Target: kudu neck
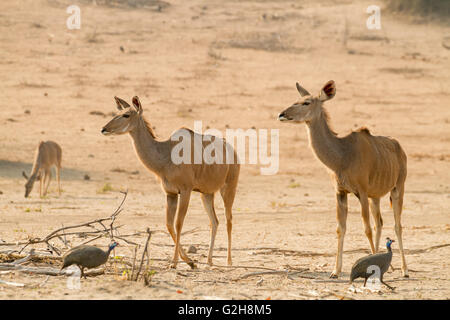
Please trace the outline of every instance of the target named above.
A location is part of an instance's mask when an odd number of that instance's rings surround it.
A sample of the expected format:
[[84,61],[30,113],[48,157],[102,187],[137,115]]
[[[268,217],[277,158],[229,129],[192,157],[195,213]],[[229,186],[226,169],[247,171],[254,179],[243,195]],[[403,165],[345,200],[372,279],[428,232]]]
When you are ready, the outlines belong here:
[[145,119],[141,117],[138,121],[138,125],[129,132],[132,138],[137,155],[145,166],[160,177],[167,163],[167,157],[170,161],[170,152],[167,154],[164,142],[157,141],[149,123],[145,121]]
[[342,165],[344,154],[342,147],[342,143],[341,139],[337,137],[336,133],[331,130],[328,121],[328,116],[325,110],[322,108],[320,115],[312,120],[306,123],[311,147],[316,155],[322,163],[335,172],[339,170]]

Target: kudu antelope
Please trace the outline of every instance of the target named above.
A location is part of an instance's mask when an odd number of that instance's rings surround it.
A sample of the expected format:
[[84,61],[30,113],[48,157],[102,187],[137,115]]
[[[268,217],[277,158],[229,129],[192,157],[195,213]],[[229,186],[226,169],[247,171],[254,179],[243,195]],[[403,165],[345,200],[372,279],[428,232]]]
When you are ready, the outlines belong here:
[[[103,135],[117,135],[129,133],[132,139],[137,156],[146,168],[155,174],[160,181],[162,188],[166,195],[166,226],[175,244],[175,249],[171,267],[176,268],[179,255],[191,268],[195,267],[194,263],[187,255],[181,246],[180,239],[183,224],[188,207],[192,190],[200,192],[203,205],[209,217],[211,229],[208,259],[208,264],[212,265],[213,248],[218,225],[218,221],[214,207],[214,194],[219,190],[224,202],[225,212],[227,222],[228,244],[227,260],[228,265],[232,265],[231,250],[232,209],[238,181],[240,166],[237,162],[236,152],[223,140],[219,140],[224,148],[231,148],[235,161],[231,164],[219,163],[206,164],[203,160],[199,165],[193,162],[176,164],[171,159],[172,150],[178,142],[171,139],[163,141],[157,139],[149,123],[143,116],[143,110],[139,99],[135,95],[132,99],[133,108],[125,100],[115,97],[119,114],[106,124],[101,131]],[[188,129],[182,128],[173,133],[172,136],[177,135],[182,130],[190,136],[192,149],[191,155],[194,155],[194,141],[203,141],[203,136]],[[201,148],[205,148],[209,142],[201,142]],[[177,215],[174,229],[175,213]]]
[[58,194],[61,195],[60,179],[60,175],[62,152],[61,147],[56,143],[52,141],[41,141],[35,151],[35,157],[30,177],[28,177],[24,171],[22,173],[27,181],[25,185],[25,197],[28,197],[36,180],[40,180],[40,197],[46,196],[51,178],[51,170],[52,166],[56,166],[56,174],[58,186]]
[[[402,268],[403,276],[408,277],[408,273],[403,248],[401,218],[404,190],[404,185],[407,174],[407,158],[405,153],[398,142],[394,139],[382,136],[373,136],[367,128],[362,128],[344,137],[339,137],[330,128],[328,115],[323,106],[324,102],[335,97],[336,89],[334,81],[328,81],[316,97],[312,95],[297,83],[297,89],[302,98],[280,114],[278,120],[306,124],[310,145],[315,155],[330,171],[335,181],[337,208],[337,224],[338,246],[335,268],[331,275],[332,278],[337,278],[341,272],[344,237],[346,231],[347,207],[347,193],[354,193],[361,203],[361,211],[366,235],[369,241],[372,253],[376,253],[378,250],[383,222],[380,211],[380,198],[389,192],[395,220],[395,230],[398,240],[402,261]],[[369,207],[375,222],[376,237],[374,245],[370,224]]]

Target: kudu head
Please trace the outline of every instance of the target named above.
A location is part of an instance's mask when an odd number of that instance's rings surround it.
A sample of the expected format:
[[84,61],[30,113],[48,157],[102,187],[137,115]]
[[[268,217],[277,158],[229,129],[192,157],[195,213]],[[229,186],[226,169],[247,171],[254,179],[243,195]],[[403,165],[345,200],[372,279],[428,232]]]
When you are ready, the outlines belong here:
[[296,102],[291,106],[279,114],[278,120],[283,121],[289,121],[299,123],[306,122],[310,122],[321,115],[323,102],[331,99],[335,96],[336,90],[335,82],[333,80],[329,80],[322,88],[317,96],[311,95],[307,90],[302,87],[297,82],[296,85],[297,89],[301,96],[301,99]]
[[133,108],[125,101],[117,97],[115,99],[117,107],[120,112],[102,128],[101,133],[104,135],[118,135],[127,133],[133,130],[138,124],[142,116],[142,107],[138,97],[136,95],[132,100]]
[[25,172],[23,170],[22,174],[23,176],[27,181],[25,185],[25,198],[27,198],[32,190],[33,188],[34,183],[36,179],[36,175],[33,175],[29,178]]

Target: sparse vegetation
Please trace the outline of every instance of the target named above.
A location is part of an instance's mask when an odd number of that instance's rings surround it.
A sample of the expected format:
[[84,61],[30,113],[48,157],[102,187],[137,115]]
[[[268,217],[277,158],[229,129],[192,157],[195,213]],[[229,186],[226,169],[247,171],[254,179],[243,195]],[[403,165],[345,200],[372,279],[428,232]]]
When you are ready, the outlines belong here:
[[293,182],[289,184],[288,187],[291,188],[296,188],[300,187],[300,183]]
[[433,16],[450,17],[450,1],[446,0],[386,0],[387,4],[386,8],[396,13],[397,12],[417,15],[424,16]]
[[114,190],[111,184],[110,183],[106,183],[96,192],[101,194],[109,192],[114,191]]

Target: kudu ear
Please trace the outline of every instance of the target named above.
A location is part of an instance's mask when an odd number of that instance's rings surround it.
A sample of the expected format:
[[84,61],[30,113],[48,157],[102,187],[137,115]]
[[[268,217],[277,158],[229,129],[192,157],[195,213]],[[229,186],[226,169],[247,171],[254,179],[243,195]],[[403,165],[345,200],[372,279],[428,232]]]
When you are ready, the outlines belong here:
[[123,110],[125,108],[129,108],[130,106],[127,102],[120,98],[116,96],[114,98],[116,102],[117,107],[119,111]]
[[307,90],[300,86],[300,85],[297,81],[296,86],[296,87],[298,91],[302,97],[309,95],[311,94],[307,91]]
[[133,105],[138,113],[138,114],[142,114],[143,110],[140,102],[138,97],[136,96],[135,95],[132,99],[132,101]]
[[332,99],[335,96],[336,92],[336,86],[334,81],[332,80],[331,80],[327,82],[321,90],[319,94],[319,100],[324,101]]
[[22,174],[24,178],[28,180],[28,177],[24,171],[23,170]]

